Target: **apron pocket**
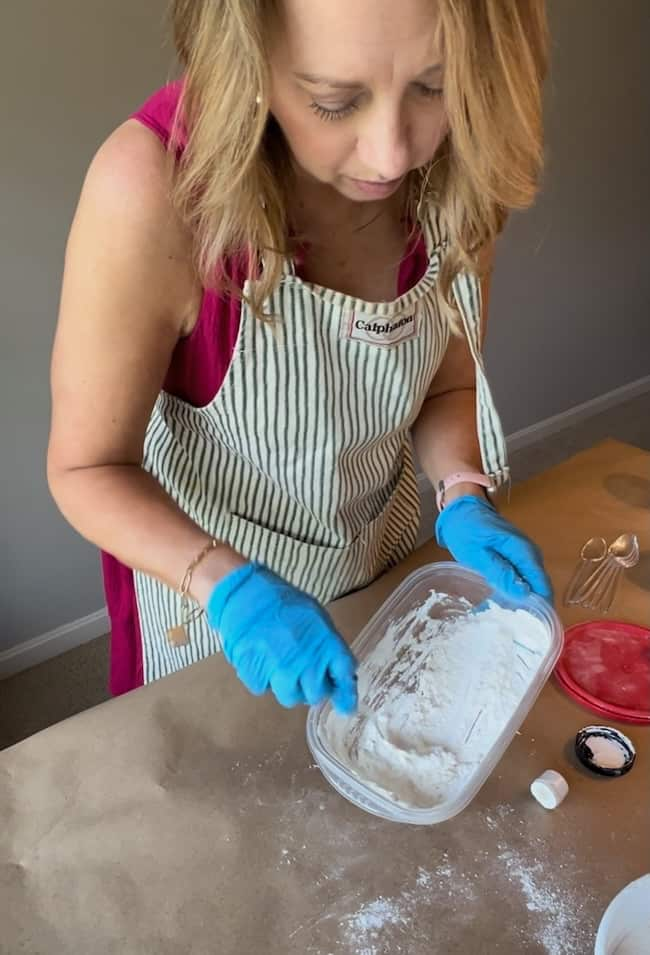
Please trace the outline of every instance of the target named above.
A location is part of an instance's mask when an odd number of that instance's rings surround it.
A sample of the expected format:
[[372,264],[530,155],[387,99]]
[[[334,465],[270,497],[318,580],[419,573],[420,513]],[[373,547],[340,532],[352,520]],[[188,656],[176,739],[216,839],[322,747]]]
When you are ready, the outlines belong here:
[[297,539],[277,530],[272,530],[236,514],[229,514],[225,529],[218,534],[248,559],[259,561],[300,589],[326,603],[344,594],[365,586],[412,551],[419,528],[420,506],[416,484],[402,477],[386,503],[381,513],[367,524],[347,543],[342,546],[319,545]]

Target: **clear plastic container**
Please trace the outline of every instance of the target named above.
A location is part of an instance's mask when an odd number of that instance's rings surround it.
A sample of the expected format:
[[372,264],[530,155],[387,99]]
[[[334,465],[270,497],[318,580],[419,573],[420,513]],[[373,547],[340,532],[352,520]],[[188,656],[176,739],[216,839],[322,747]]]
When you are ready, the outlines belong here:
[[[424,604],[431,592],[448,595],[449,599],[434,603],[429,613],[429,619],[452,620],[475,612],[489,601],[507,609],[525,610],[542,623],[549,638],[532,660],[530,654],[522,665],[525,669],[523,696],[483,757],[468,777],[461,779],[444,800],[428,808],[413,808],[393,799],[385,792],[364,781],[338,759],[328,742],[325,727],[332,707],[329,702],[310,708],[307,721],[307,742],[315,760],[325,777],[338,792],[354,804],[370,813],[393,821],[424,825],[445,821],[462,811],[472,800],[495,767],[531,708],[559,658],[563,642],[562,626],[554,610],[542,599],[532,596],[517,604],[490,589],[482,577],[454,563],[439,563],[425,566],[409,575],[374,615],[353,643],[352,648],[360,663],[360,697],[364,691],[364,663],[385,635],[389,626]],[[472,689],[479,677],[481,666],[481,651],[467,658],[467,681],[463,680],[463,690],[454,701],[453,723],[459,727],[459,734],[476,718],[472,710]],[[372,681],[380,696],[389,686],[391,694],[396,693],[395,676],[389,663]],[[459,760],[463,762],[463,736],[459,735],[454,747]],[[426,657],[436,652],[435,640],[426,640]],[[414,673],[410,668],[405,676],[410,679]]]

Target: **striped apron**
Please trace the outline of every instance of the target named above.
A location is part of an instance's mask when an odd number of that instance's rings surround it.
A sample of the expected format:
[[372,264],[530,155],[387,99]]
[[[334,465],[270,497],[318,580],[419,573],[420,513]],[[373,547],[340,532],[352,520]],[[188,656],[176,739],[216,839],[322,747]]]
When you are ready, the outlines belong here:
[[[447,348],[450,333],[432,295],[446,246],[434,215],[422,225],[429,259],[425,274],[411,290],[391,302],[371,303],[300,280],[290,262],[264,310],[281,318],[273,323],[261,322],[242,301],[239,335],[230,367],[214,400],[198,409],[163,391],[157,399],[146,434],[143,466],[206,534],[226,542],[247,558],[259,560],[289,581],[324,602],[364,586],[411,552],[419,529],[420,507],[410,432]],[[189,642],[184,646],[171,646],[165,634],[181,620],[180,596],[158,580],[136,571],[134,577],[142,640],[144,683],[150,682],[219,650],[218,636],[200,615],[188,626]],[[508,477],[503,435],[483,369],[480,335],[480,285],[473,276],[458,276],[453,288],[476,367],[478,431],[484,468],[500,486]]]

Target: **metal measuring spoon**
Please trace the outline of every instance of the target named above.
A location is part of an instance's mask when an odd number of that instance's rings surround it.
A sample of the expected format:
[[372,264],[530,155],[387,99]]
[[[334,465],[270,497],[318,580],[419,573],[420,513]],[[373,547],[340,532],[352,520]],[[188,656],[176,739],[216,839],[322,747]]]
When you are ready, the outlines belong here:
[[603,561],[608,551],[607,543],[603,537],[592,537],[583,544],[580,553],[580,560],[566,588],[564,598],[564,604],[568,606],[578,602],[577,595],[592,572],[590,565],[598,564]]
[[577,603],[588,606],[590,601],[603,591],[609,580],[610,576],[616,565],[613,553],[621,553],[621,549],[627,549],[629,543],[624,539],[625,535],[621,535],[606,548],[604,558],[596,568],[586,577],[578,591],[576,598]]
[[637,536],[633,534],[629,535],[622,535],[615,543],[619,543],[619,553],[614,550],[612,554],[617,566],[610,578],[610,585],[603,595],[601,606],[602,612],[608,612],[614,599],[623,571],[636,565],[640,557],[640,551]]
[[639,547],[637,535],[630,533],[620,534],[609,546],[607,555],[602,564],[586,582],[578,595],[578,602],[587,609],[599,610],[606,612],[611,605],[623,569],[634,566],[639,561]]

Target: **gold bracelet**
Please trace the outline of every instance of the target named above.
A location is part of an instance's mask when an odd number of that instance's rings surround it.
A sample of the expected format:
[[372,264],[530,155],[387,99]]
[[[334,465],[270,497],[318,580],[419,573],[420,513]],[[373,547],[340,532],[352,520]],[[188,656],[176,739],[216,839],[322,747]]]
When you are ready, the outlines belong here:
[[167,639],[171,646],[180,647],[189,644],[189,636],[187,630],[188,625],[200,617],[204,608],[198,607],[191,611],[189,593],[194,571],[204,558],[218,546],[219,542],[213,538],[195,557],[188,566],[182,579],[180,587],[178,592],[181,600],[181,623],[167,630]]

